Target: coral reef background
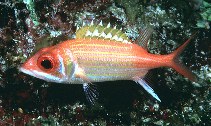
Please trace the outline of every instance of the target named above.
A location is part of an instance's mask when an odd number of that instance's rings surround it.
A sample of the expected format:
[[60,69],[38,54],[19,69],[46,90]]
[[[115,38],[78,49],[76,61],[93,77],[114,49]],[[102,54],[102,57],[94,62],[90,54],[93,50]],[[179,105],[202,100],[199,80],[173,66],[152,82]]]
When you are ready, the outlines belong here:
[[[210,27],[211,17],[211,1],[205,0],[179,0],[176,2],[173,0],[76,0],[72,1],[58,0],[29,0],[7,1],[0,3],[0,125],[47,125],[51,126],[56,125],[207,125],[211,124],[211,39]],[[150,27],[154,29],[148,46],[150,53],[167,54],[173,51],[193,34],[198,31],[198,33],[182,55],[181,59],[200,79],[197,83],[193,83],[183,77],[170,68],[161,68],[150,71],[152,75],[150,79],[153,88],[161,98],[162,102],[157,102],[138,85],[131,81],[121,81],[97,83],[100,95],[98,103],[93,106],[87,102],[81,85],[73,85],[50,83],[37,79],[19,72],[18,67],[29,57],[42,47],[52,45],[65,40],[74,38],[77,26],[81,26],[84,23],[88,24],[93,20],[98,23],[102,20],[105,24],[109,22],[114,26],[121,27],[131,40],[138,42],[141,29],[146,27]]]

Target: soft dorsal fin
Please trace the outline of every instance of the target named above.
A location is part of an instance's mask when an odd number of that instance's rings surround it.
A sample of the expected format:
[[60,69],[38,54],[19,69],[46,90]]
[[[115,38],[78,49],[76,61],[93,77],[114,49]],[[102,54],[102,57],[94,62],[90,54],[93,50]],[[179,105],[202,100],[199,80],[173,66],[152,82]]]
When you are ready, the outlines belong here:
[[147,45],[148,45],[148,41],[153,31],[153,29],[151,28],[145,28],[141,30],[140,33],[139,37],[137,39],[138,42],[140,46],[141,46],[146,50],[148,50]]
[[111,26],[109,22],[107,26],[102,25],[102,22],[101,22],[97,25],[96,25],[92,23],[89,25],[83,26],[76,31],[76,39],[91,38],[101,39],[108,40],[113,40],[119,42],[127,43],[131,43],[129,39],[126,34],[121,31],[121,30],[115,28],[117,27],[111,27]]

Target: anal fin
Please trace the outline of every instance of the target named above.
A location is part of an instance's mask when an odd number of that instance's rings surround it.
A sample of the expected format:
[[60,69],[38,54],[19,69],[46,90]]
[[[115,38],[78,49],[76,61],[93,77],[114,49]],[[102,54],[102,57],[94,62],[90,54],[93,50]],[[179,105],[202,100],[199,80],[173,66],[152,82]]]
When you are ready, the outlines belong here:
[[154,91],[147,83],[146,81],[142,79],[139,79],[134,82],[136,82],[142,86],[145,90],[157,100],[160,102],[161,102],[160,98],[158,96]]

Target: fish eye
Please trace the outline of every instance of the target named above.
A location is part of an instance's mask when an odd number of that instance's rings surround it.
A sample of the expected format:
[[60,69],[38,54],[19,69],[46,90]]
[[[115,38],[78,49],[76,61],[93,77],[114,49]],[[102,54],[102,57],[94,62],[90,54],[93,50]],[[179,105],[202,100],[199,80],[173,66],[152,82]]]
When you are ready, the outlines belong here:
[[53,67],[53,65],[51,61],[47,59],[46,59],[42,61],[41,62],[41,66],[46,69],[52,69]]
[[43,57],[39,57],[37,63],[38,67],[44,71],[52,70],[53,69],[55,64],[52,58],[53,57],[47,56],[41,56]]

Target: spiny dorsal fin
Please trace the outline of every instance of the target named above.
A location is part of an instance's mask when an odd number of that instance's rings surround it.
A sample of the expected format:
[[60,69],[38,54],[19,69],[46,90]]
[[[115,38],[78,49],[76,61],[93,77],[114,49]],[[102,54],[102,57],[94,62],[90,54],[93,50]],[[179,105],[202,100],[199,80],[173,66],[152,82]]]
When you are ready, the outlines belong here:
[[131,43],[126,34],[121,31],[122,30],[116,29],[116,25],[113,29],[110,24],[110,23],[106,26],[102,25],[102,21],[100,24],[96,25],[92,23],[89,25],[83,26],[76,31],[76,39],[91,38],[101,39],[108,40],[113,40],[119,42],[127,43]]

